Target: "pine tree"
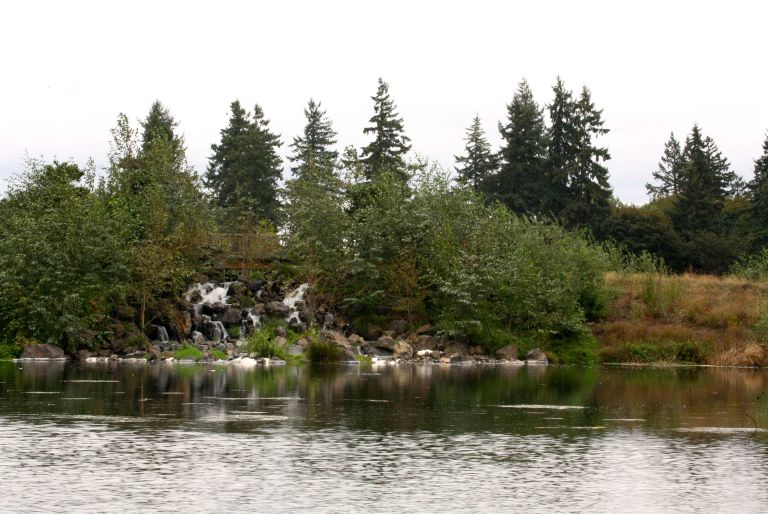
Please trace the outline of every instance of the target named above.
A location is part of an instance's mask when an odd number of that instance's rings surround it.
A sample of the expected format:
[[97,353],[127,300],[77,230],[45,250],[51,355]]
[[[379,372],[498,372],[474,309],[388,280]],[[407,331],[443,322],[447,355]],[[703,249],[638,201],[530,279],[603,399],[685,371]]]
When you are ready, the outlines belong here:
[[579,137],[576,119],[576,106],[572,96],[572,92],[566,89],[559,76],[553,89],[554,99],[548,107],[550,121],[549,136],[549,143],[545,168],[547,181],[547,191],[542,197],[544,210],[548,211],[556,216],[561,216],[566,207],[570,202],[570,192],[568,188],[569,177],[577,158],[579,143]]
[[511,209],[520,213],[540,213],[546,209],[545,201],[550,195],[550,182],[545,173],[545,165],[547,154],[547,137],[542,110],[535,101],[527,81],[523,80],[519,85],[511,103],[507,107],[507,119],[505,125],[499,124],[499,130],[504,140],[499,156],[501,160],[499,172],[494,178],[494,196],[504,203]]
[[678,142],[673,133],[671,133],[669,139],[665,144],[664,152],[658,165],[658,169],[652,173],[654,179],[659,183],[658,185],[646,184],[647,193],[654,199],[677,195],[679,190],[682,173],[685,164],[680,143]]
[[336,133],[333,129],[331,121],[326,117],[326,111],[320,109],[321,105],[310,98],[307,107],[304,111],[306,120],[303,136],[294,137],[293,143],[289,146],[293,149],[293,156],[289,157],[290,161],[296,165],[292,167],[293,176],[299,179],[306,178],[311,169],[323,174],[332,174],[338,157],[338,152],[333,150],[332,146],[336,144]]
[[496,159],[485,136],[479,116],[475,115],[472,124],[466,131],[465,156],[454,156],[457,164],[455,168],[458,174],[458,182],[465,185],[469,185],[477,191],[485,191],[489,180],[496,168]]
[[568,185],[570,193],[570,204],[566,208],[564,217],[572,226],[586,226],[596,230],[608,215],[612,192],[609,182],[609,172],[603,163],[611,158],[607,148],[597,146],[596,139],[610,131],[603,127],[602,111],[595,108],[589,88],[583,87],[579,98],[575,105],[575,122],[578,135],[576,161],[569,169]]
[[411,148],[409,144],[410,140],[404,133],[403,121],[397,112],[396,107],[389,94],[389,85],[379,77],[377,94],[372,97],[374,104],[374,114],[369,121],[372,125],[364,129],[364,134],[374,134],[374,140],[368,145],[362,149],[362,159],[365,165],[367,178],[372,179],[384,171],[392,172],[400,176],[404,182],[408,179],[408,175],[403,157]]
[[148,152],[149,148],[153,141],[161,139],[169,143],[173,151],[177,158],[181,157],[185,151],[182,137],[178,136],[174,131],[178,125],[166,107],[157,99],[152,105],[146,118],[141,123],[143,131],[142,136],[141,149],[142,153]]
[[231,104],[232,114],[227,127],[221,131],[221,143],[211,145],[213,151],[205,179],[206,185],[211,189],[216,203],[220,206],[248,211],[256,217],[265,219],[276,225],[279,220],[280,206],[278,198],[278,181],[282,174],[282,162],[277,150],[281,144],[279,135],[272,133],[269,128],[269,123],[259,105],[255,105],[253,114],[244,110],[237,100]]
[[702,231],[717,232],[720,227],[721,215],[725,200],[728,196],[729,186],[733,182],[735,175],[730,169],[729,163],[722,155],[711,138],[703,136],[698,125],[694,125],[691,133],[686,140],[683,156],[684,163],[677,198],[671,216],[677,229],[687,235]]
[[763,144],[763,154],[755,161],[754,170],[754,178],[749,184],[749,189],[751,193],[750,211],[754,233],[752,245],[754,250],[759,250],[768,246],[768,133]]

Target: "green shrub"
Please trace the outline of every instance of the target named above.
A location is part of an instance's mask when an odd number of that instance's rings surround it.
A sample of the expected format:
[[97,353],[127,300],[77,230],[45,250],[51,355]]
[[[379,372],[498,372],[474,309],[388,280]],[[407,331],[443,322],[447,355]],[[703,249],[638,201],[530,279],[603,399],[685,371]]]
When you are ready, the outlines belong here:
[[228,356],[226,352],[215,349],[214,348],[211,352],[212,357],[217,360],[227,360]]
[[202,351],[197,348],[190,346],[185,346],[178,350],[174,354],[174,359],[179,360],[186,358],[191,357],[198,363],[202,358]]
[[249,335],[246,340],[246,346],[249,352],[257,354],[260,357],[270,358],[275,357],[287,360],[288,355],[285,347],[276,343],[273,330],[263,328]]
[[318,364],[332,363],[337,362],[341,359],[342,351],[335,343],[331,342],[320,341],[315,338],[311,338],[306,354],[307,358],[311,363]]

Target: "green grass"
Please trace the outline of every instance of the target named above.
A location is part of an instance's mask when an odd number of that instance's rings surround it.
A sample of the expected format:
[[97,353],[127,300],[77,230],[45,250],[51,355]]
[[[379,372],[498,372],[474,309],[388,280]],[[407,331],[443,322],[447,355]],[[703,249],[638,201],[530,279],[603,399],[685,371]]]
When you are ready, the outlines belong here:
[[214,348],[211,352],[212,357],[217,360],[227,360],[228,356],[226,352],[215,349]]
[[310,362],[315,364],[320,363],[332,363],[337,362],[341,359],[342,351],[334,342],[323,342],[313,338],[310,343],[306,353],[307,358]]
[[0,360],[9,360],[14,359],[19,357],[21,353],[21,349],[15,345],[11,344],[4,343],[0,343]]
[[705,343],[693,341],[670,343],[654,343],[646,342],[625,344],[620,346],[605,348],[600,352],[599,357],[602,362],[611,363],[646,363],[671,362],[693,364],[701,364],[706,361],[707,347]]
[[189,346],[185,346],[179,350],[174,353],[174,357],[177,361],[188,357],[192,357],[198,363],[202,358],[202,351],[194,347]]
[[275,341],[274,331],[264,328],[249,335],[246,340],[246,346],[249,352],[255,353],[260,357],[266,357],[268,358],[277,357],[287,361],[289,356],[286,347],[278,344]]

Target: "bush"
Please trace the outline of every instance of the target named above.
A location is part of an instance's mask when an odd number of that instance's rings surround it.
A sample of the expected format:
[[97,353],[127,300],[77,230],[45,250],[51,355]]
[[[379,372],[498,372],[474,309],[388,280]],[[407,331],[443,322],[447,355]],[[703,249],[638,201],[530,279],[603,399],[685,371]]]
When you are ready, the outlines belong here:
[[178,350],[174,354],[174,359],[179,360],[191,357],[197,362],[202,359],[202,351],[197,348],[190,346],[185,346]]
[[341,359],[342,351],[335,343],[320,341],[314,338],[310,342],[307,351],[307,359],[314,364],[324,364],[337,362]]
[[274,340],[274,331],[267,328],[263,328],[249,335],[246,340],[246,346],[249,352],[257,354],[260,357],[271,358],[276,357],[284,360],[288,359],[287,350],[284,346],[277,344]]

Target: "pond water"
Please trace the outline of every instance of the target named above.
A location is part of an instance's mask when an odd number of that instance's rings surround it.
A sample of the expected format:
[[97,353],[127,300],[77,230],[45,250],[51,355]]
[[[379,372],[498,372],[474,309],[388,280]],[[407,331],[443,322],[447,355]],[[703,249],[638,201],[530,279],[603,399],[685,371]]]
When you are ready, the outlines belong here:
[[656,511],[765,512],[768,508],[768,373],[762,370],[689,368],[674,369],[535,367],[366,366],[253,368],[209,366],[0,362],[0,512],[130,512],[141,510],[160,512],[236,511],[275,512],[479,512],[542,511],[652,512]]

